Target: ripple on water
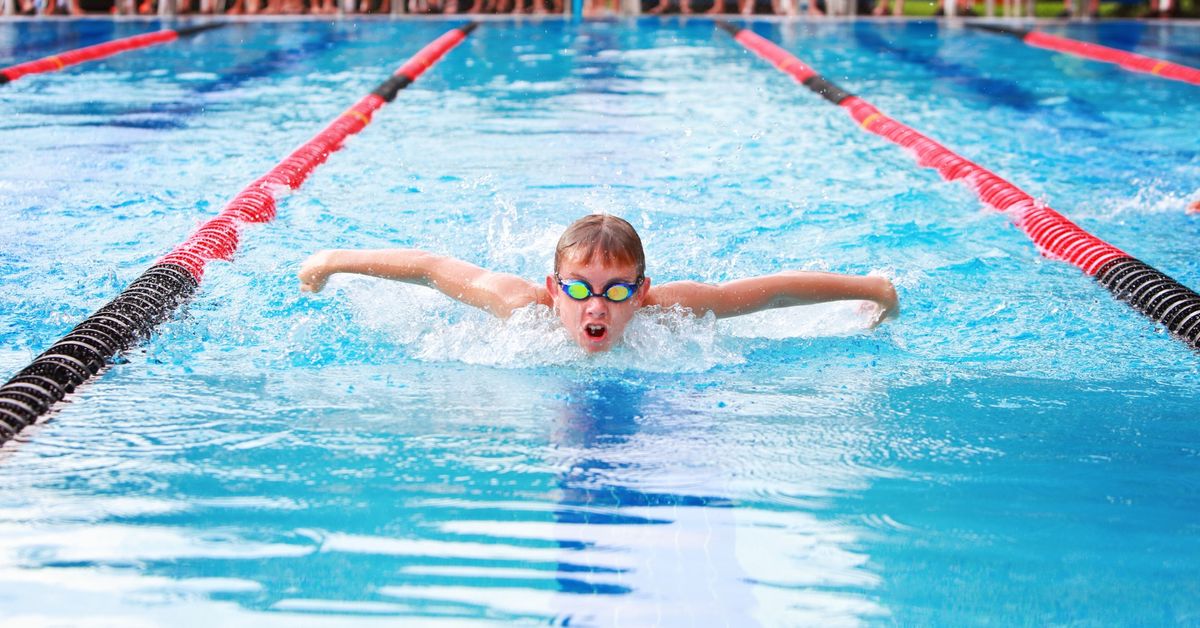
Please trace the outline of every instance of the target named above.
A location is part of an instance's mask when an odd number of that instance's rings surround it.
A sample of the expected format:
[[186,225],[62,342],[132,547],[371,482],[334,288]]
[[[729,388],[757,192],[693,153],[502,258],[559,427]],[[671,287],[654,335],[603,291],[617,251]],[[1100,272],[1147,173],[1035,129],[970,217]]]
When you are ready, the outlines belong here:
[[863,525],[868,528],[886,532],[911,532],[916,528],[897,521],[887,514],[875,513],[861,515],[858,520]]
[[[638,430],[608,445],[593,443],[587,448],[556,447],[551,458],[560,469],[580,463],[587,473],[574,472],[585,485],[611,485],[684,494],[720,487],[721,495],[737,502],[806,509],[820,507],[836,496],[863,490],[879,479],[906,477],[905,469],[917,460],[971,464],[1000,455],[997,451],[966,440],[927,434],[921,426],[878,421],[874,406],[889,403],[885,389],[875,396],[869,386],[856,391],[848,401],[839,376],[830,375],[828,380],[759,382],[746,391],[733,386],[699,388],[684,396],[674,395],[663,404],[645,404],[649,409],[638,420]],[[712,451],[722,452],[718,461],[711,458]]]
[[[238,402],[257,400],[255,393],[217,385],[203,377],[187,378],[147,374],[144,363],[130,364],[146,384],[134,389],[121,382],[123,364],[111,370],[108,377],[94,379],[75,392],[48,420],[26,430],[2,451],[9,470],[0,481],[16,485],[35,484],[66,478],[89,479],[125,476],[150,481],[201,451],[222,451],[275,446],[290,439],[291,429],[280,424],[278,417],[265,418],[250,405]],[[156,412],[146,412],[149,407],[163,409]],[[214,388],[222,390],[221,395],[213,395]]]
[[294,539],[254,540],[252,534],[232,530],[208,531],[162,526],[93,523],[79,526],[62,525],[44,529],[31,529],[26,526],[3,523],[0,527],[0,564],[8,566],[37,567],[41,566],[128,565],[141,562],[189,559],[203,559],[249,561],[274,557],[296,557],[311,554],[315,548],[305,543],[285,542]]

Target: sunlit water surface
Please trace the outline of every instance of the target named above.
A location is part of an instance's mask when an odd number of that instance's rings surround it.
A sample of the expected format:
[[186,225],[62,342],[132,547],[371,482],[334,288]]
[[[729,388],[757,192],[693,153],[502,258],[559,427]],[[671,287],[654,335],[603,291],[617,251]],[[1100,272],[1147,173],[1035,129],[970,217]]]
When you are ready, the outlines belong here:
[[[578,625],[1035,624],[1200,623],[1200,360],[1072,267],[1041,258],[1024,236],[959,185],[944,182],[699,19],[619,23],[489,22],[420,79],[289,197],[275,222],[246,229],[235,263],[212,263],[196,298],[150,342],[125,356],[0,455],[0,619],[59,625],[294,625],[513,621]],[[10,376],[134,277],[453,22],[376,21],[240,23],[203,36],[9,84],[0,93],[6,168],[0,175],[0,375]],[[944,26],[863,21],[753,25],[834,81],[1023,187],[1098,235],[1193,287],[1200,286],[1200,222],[1183,208],[1200,196],[1197,88],[1026,47],[1011,39]],[[624,215],[643,233],[652,279],[719,281],[791,268],[886,274],[899,285],[903,316],[872,331],[853,302],[718,321],[653,310],[635,320],[624,346],[598,359],[585,358],[544,310],[529,309],[502,323],[422,288],[337,276],[320,296],[299,294],[294,274],[303,257],[323,247],[421,247],[541,281],[562,227],[589,211]],[[155,27],[147,22],[0,23],[2,65]],[[1198,66],[1200,28],[1123,23],[1046,29]]]

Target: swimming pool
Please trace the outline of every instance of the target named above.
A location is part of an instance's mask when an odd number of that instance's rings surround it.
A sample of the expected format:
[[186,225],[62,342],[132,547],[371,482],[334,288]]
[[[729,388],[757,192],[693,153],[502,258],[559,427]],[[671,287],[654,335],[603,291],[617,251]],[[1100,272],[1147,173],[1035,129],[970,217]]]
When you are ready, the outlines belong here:
[[[199,292],[177,318],[0,454],[0,617],[51,623],[340,624],[419,617],[422,623],[555,622],[575,625],[887,623],[1195,623],[1200,617],[1197,356],[1070,266],[1041,258],[1024,235],[959,185],[946,182],[735,44],[706,20],[488,22],[423,76],[283,202],[275,222],[246,229],[235,264],[211,263]],[[0,373],[11,374],[106,301],[238,192],[456,21],[242,23],[196,38],[3,87],[8,167],[1,176]],[[1094,233],[1196,288],[1198,222],[1182,208],[1200,193],[1195,88],[1022,46],[1011,39],[927,23],[754,21],[753,28],[890,114],[1016,183]],[[787,268],[888,273],[900,286],[903,315],[870,333],[850,303],[716,322],[658,313],[637,321],[625,349],[587,360],[536,311],[502,324],[424,290],[339,277],[318,297],[297,293],[294,271],[306,254],[324,247],[420,246],[533,278],[546,274],[555,237],[575,217],[596,210],[624,215],[643,233],[653,280],[722,280]],[[1044,28],[1197,66],[1200,28],[1129,23]],[[76,36],[79,45],[148,29],[146,22],[3,23],[0,64],[26,60]]]

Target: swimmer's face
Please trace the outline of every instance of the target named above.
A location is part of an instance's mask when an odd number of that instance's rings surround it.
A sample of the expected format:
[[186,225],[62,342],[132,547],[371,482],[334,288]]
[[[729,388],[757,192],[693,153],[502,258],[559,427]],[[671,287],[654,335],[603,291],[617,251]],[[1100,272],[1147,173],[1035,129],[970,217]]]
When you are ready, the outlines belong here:
[[[601,296],[594,296],[582,301],[575,300],[564,293],[554,276],[550,275],[546,280],[546,286],[554,304],[554,308],[568,333],[585,351],[592,352],[606,351],[618,342],[632,316],[643,304],[651,282],[647,277],[632,297],[617,304]],[[574,280],[584,281],[591,286],[594,292],[600,292],[613,282],[635,284],[638,277],[635,265],[614,264],[596,260],[585,262],[567,259],[561,262],[558,275],[563,281]]]

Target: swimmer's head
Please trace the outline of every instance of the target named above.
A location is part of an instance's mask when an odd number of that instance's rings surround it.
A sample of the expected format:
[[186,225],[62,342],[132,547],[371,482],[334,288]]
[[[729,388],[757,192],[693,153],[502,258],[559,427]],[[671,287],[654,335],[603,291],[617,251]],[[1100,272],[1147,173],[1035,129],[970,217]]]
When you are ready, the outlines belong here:
[[645,277],[645,257],[640,238],[630,223],[616,216],[595,214],[580,219],[567,228],[560,238],[555,251],[554,275],[547,276],[546,286],[558,315],[570,335],[581,347],[590,352],[604,351],[612,347],[621,337],[634,312],[642,306],[650,286],[650,279]]
[[567,228],[560,237],[555,250],[554,269],[557,274],[565,261],[584,262],[596,260],[610,264],[625,265],[635,265],[638,277],[645,273],[645,256],[640,238],[631,224],[622,218],[605,214],[592,214],[579,219]]

